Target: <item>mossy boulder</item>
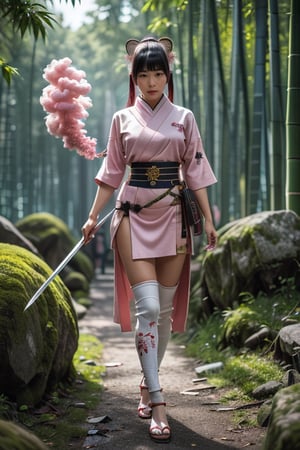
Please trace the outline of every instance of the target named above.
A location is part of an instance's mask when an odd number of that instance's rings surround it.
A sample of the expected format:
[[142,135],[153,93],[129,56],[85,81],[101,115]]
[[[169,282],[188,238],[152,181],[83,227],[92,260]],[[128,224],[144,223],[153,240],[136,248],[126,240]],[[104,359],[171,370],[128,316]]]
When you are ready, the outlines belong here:
[[0,420],[0,450],[47,450],[48,448],[40,439],[30,432],[19,425],[12,422]]
[[12,224],[9,220],[2,216],[0,216],[0,242],[18,245],[29,250],[38,255],[39,253],[36,247],[16,228],[14,224]]
[[[17,229],[36,247],[47,263],[51,268],[55,269],[72,249],[79,240],[75,240],[70,230],[64,222],[52,214],[43,212],[29,215],[16,223]],[[91,260],[84,251],[80,250],[71,260],[61,274],[62,280],[71,271],[77,271],[83,274],[90,283],[94,275],[94,268]]]
[[205,301],[200,306],[206,314],[210,314],[216,308],[222,310],[232,308],[235,303],[239,301],[239,295],[243,292],[249,292],[255,295],[260,291],[270,293],[282,285],[282,279],[296,277],[299,270],[300,248],[300,217],[292,211],[281,210],[283,211],[267,211],[251,215],[227,225],[225,229],[220,231],[218,245],[215,250],[206,253],[201,265],[199,287],[196,294]]
[[36,405],[43,397],[45,393],[55,388],[58,383],[71,381],[75,374],[72,362],[78,341],[78,324],[69,291],[58,275],[54,279],[32,306],[24,312],[24,308],[30,299],[52,272],[51,268],[41,259],[29,251],[18,246],[0,243],[0,359],[1,363],[0,380],[0,392],[18,404]]
[[68,274],[67,274],[64,280],[64,282],[72,294],[72,292],[81,292],[87,295],[89,291],[89,285],[85,277],[81,273],[77,272],[72,272]]
[[263,450],[300,450],[300,383],[282,389],[274,396],[272,406],[270,419],[264,444],[263,445]]
[[300,323],[284,326],[278,333],[278,337],[275,344],[275,359],[284,362],[288,365],[292,366],[300,373]]

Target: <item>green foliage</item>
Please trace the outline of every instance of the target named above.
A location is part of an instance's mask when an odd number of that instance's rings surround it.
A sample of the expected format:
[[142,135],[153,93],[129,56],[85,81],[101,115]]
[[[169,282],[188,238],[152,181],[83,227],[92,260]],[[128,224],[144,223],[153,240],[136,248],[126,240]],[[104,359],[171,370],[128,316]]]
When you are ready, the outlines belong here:
[[[3,45],[5,40],[9,41],[10,39],[9,34],[10,32],[19,34],[22,40],[27,33],[32,33],[36,41],[41,36],[44,42],[46,38],[48,29],[53,29],[55,25],[58,25],[54,14],[50,12],[46,6],[38,2],[30,0],[0,0],[0,23],[3,41],[0,45],[0,51],[3,52]],[[0,65],[3,78],[9,87],[14,76],[19,74],[18,69],[8,64],[0,56]],[[76,0],[70,0],[74,7]]]
[[271,297],[264,293],[260,293],[256,299],[250,294],[246,293],[240,294],[245,300],[245,295],[248,299],[248,303],[255,314],[260,325],[266,326],[273,330],[278,331],[283,326],[287,319],[299,321],[300,317],[300,292],[296,289],[294,278],[282,280],[282,286]]
[[188,0],[148,0],[146,1],[145,1],[141,11],[144,12],[151,11],[156,12],[161,10],[166,12],[171,8],[175,8],[178,10],[183,10],[187,7],[188,3]]
[[15,75],[19,75],[19,72],[17,68],[13,67],[6,63],[4,59],[0,57],[0,65],[3,78],[4,78],[8,85],[10,85],[12,78]]
[[178,25],[174,16],[170,11],[179,13],[185,11],[188,5],[188,0],[147,0],[144,4],[141,10],[142,13],[155,13],[148,27],[149,31],[158,35],[163,34],[167,32],[172,28],[177,28]]
[[259,385],[271,380],[276,380],[278,381],[282,379],[283,371],[271,358],[270,356],[263,357],[253,353],[245,353],[237,356],[233,356],[226,359],[224,369],[219,375],[214,375],[214,382],[223,386],[234,386],[242,391],[243,394],[251,396],[251,392]]
[[261,292],[256,299],[252,294],[245,292],[240,294],[240,305],[232,309],[223,312],[224,322],[222,325],[222,333],[219,341],[221,348],[228,345],[232,345],[238,348],[242,346],[244,341],[254,332],[265,326],[277,333],[288,318],[299,322],[300,308],[300,293],[296,290],[295,278],[281,280],[281,287],[271,296]]
[[244,342],[252,333],[258,329],[259,325],[257,315],[248,305],[242,304],[235,309],[227,310],[223,312],[224,319],[224,323],[222,329],[222,334],[220,340],[221,346],[233,345],[238,348],[242,346]]
[[[220,357],[218,348],[218,344],[220,337],[220,332],[223,321],[221,314],[216,312],[206,320],[199,323],[197,331],[188,339],[186,352],[188,356],[199,358],[201,360],[208,363],[218,361],[220,360]],[[225,358],[225,351],[223,354]]]
[[1,0],[0,3],[2,18],[7,19],[15,31],[20,32],[21,38],[23,38],[26,32],[32,32],[36,40],[39,36],[40,34],[44,40],[46,36],[46,26],[53,28],[53,24],[58,22],[55,19],[53,14],[48,11],[45,5],[28,0],[24,1],[16,0]]
[[252,352],[240,352],[236,355],[237,349],[232,346],[222,350],[218,347],[222,332],[222,317],[219,315],[213,315],[209,320],[199,325],[199,330],[191,340],[187,344],[186,352],[188,356],[194,357],[205,363],[210,363],[218,361],[222,361],[224,365],[224,369],[217,374],[208,375],[209,381],[215,386],[230,388],[228,396],[225,401],[236,399],[242,400],[243,396],[248,400],[252,390],[260,384],[270,380],[280,380],[283,373],[282,369],[272,360],[272,354],[268,354],[263,356],[258,353]]
[[27,405],[22,405],[19,407],[19,411],[22,412],[28,411],[28,409],[29,409]]
[[[275,333],[279,331],[288,319],[299,323],[300,307],[300,293],[296,288],[295,279],[284,279],[280,289],[271,296],[261,293],[255,298],[252,294],[245,292],[241,294],[241,304],[234,309],[223,312],[216,312],[206,320],[201,320],[198,324],[198,328],[186,342],[186,353],[204,363],[220,361],[224,362],[224,370],[217,374],[209,377],[211,383],[221,387],[226,387],[232,401],[235,396],[241,400],[245,395],[248,400],[252,390],[260,384],[270,380],[281,380],[284,371],[274,362],[271,342],[266,342],[264,347],[258,351],[252,351],[242,348],[241,344],[250,330],[257,329],[263,326],[267,326]],[[229,397],[224,399],[228,401]]]
[[15,407],[14,405],[5,395],[1,394],[0,395],[0,419],[9,420],[13,420],[16,414],[15,411]]

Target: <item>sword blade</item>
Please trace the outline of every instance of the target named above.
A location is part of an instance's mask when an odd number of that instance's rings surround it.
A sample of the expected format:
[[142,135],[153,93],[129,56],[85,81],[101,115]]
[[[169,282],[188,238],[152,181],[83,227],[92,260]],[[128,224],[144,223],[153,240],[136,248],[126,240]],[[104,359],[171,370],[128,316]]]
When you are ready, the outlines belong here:
[[[84,244],[84,238],[82,237],[78,243],[74,247],[65,258],[53,272],[45,282],[40,287],[29,301],[23,310],[25,311],[35,302],[44,291],[51,282],[63,269],[68,263],[71,260]],[[113,213],[114,209],[105,216],[98,222],[93,231],[93,233],[96,233],[100,227],[104,224]]]

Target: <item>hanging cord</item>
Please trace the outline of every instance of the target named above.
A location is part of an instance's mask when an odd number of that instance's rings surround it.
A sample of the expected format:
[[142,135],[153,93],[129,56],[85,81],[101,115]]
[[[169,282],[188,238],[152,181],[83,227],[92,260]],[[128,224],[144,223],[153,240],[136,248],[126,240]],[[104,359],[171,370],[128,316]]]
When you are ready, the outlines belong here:
[[177,197],[178,195],[170,191],[176,186],[172,186],[163,193],[157,197],[143,205],[142,206],[138,204],[132,204],[128,201],[124,202],[122,202],[120,207],[116,207],[115,209],[118,210],[122,210],[124,211],[126,216],[128,216],[130,210],[136,213],[139,213],[143,208],[147,208],[164,198],[168,195],[173,195],[171,196]]

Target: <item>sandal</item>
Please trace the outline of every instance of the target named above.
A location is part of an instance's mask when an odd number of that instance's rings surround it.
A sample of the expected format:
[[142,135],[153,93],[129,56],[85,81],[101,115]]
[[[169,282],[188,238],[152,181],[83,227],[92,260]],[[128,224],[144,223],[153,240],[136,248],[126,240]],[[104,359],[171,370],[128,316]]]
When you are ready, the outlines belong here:
[[[157,425],[150,426],[149,433],[150,436],[153,441],[162,443],[166,443],[170,442],[171,438],[171,430],[169,426],[167,425],[163,426],[163,427],[156,424]],[[166,403],[162,402],[163,403],[154,403],[150,404],[151,408],[153,408],[157,406],[166,406]]]
[[[149,403],[148,404],[144,404],[142,401],[142,396],[141,398],[138,407],[138,416],[142,419],[151,419],[152,415],[152,409]],[[141,397],[142,395],[142,391],[144,390],[148,390],[148,387],[141,384],[140,387]]]

